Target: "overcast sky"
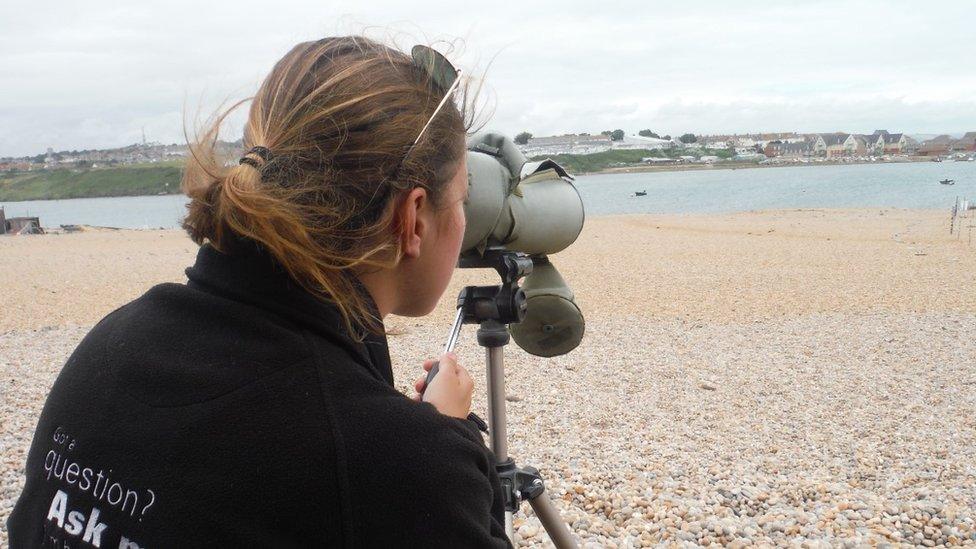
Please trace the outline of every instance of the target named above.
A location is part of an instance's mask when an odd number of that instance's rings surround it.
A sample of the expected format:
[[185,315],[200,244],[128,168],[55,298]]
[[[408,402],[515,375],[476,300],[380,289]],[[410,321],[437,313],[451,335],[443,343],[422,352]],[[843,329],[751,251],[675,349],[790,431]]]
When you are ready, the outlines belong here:
[[[976,131],[976,66],[973,62],[975,7],[973,1],[734,1],[546,2],[436,3],[427,1],[315,2],[301,0],[121,2],[89,0],[22,4],[19,9],[8,5],[0,22],[0,157],[36,154],[47,150],[119,147],[141,140],[143,128],[149,141],[182,142],[183,110],[210,109],[222,100],[249,97],[276,60],[298,41],[352,33],[381,37],[391,28],[405,45],[442,38],[463,38],[466,52],[452,60],[479,73],[492,61],[486,78],[494,111],[489,127],[513,134],[526,129],[537,136],[621,128],[629,134],[648,127],[662,134],[776,131],[871,131],[877,128],[917,133]],[[223,137],[232,140],[240,137],[239,120]]]

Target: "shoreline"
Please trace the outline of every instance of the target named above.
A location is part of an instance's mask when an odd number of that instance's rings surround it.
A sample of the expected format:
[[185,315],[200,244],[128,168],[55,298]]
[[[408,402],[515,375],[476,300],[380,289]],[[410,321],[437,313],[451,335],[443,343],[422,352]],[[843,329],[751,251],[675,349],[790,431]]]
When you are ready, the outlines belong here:
[[[840,214],[855,212],[899,212],[946,216],[950,208],[906,208],[894,206],[876,206],[874,207],[846,207],[842,208],[820,207],[773,208],[763,209],[738,210],[703,212],[655,212],[633,213],[586,213],[585,220],[605,220],[617,218],[624,219],[633,219],[661,217],[688,219],[743,215],[761,216],[766,215],[788,215],[792,213],[817,212],[829,215],[833,213]],[[20,236],[32,238],[90,233],[132,232],[137,233],[171,233],[184,234],[184,229],[178,226],[170,227],[119,227],[84,224],[65,224],[52,227],[42,226],[44,233],[20,235],[14,233],[0,234],[0,241],[7,237],[11,238]]]
[[[912,157],[901,160],[857,161],[841,161],[827,160],[821,161],[768,163],[723,161],[715,163],[685,163],[636,165],[604,168],[600,170],[591,172],[579,172],[571,175],[578,176],[611,175],[625,173],[644,173],[697,171],[710,170],[738,170],[795,167],[834,166],[856,165],[929,163],[933,161],[926,157]],[[40,202],[87,199],[165,196],[172,196],[184,194],[177,187],[170,191],[164,192],[142,193],[126,193],[58,198],[43,198],[20,200],[0,200],[0,204],[14,204],[26,202]]]
[[585,172],[573,175],[600,175],[626,173],[671,172],[705,170],[730,170],[799,167],[826,166],[893,164],[910,164],[934,162],[923,157],[915,157],[915,159],[910,159],[894,161],[825,161],[768,163],[764,164],[752,162],[725,162],[709,164],[696,163],[692,164],[641,165],[607,168],[594,172]]
[[63,198],[48,198],[20,200],[0,200],[0,206],[8,204],[16,204],[28,202],[50,202],[61,201],[82,200],[103,199],[126,198],[151,197],[158,196],[170,196],[185,195],[181,190],[174,192],[159,193],[143,194],[121,194],[105,196],[87,196]]

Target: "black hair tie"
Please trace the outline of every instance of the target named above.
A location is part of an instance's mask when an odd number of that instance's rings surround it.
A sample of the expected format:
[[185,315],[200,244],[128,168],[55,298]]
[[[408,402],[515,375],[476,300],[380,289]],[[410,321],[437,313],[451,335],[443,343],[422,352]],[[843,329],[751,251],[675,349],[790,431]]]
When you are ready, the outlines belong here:
[[[271,152],[268,148],[261,146],[255,146],[248,150],[243,157],[239,159],[239,164],[247,164],[259,170],[261,169],[262,165],[270,161],[271,157]],[[248,157],[253,154],[261,158],[262,163],[258,164],[256,160]]]

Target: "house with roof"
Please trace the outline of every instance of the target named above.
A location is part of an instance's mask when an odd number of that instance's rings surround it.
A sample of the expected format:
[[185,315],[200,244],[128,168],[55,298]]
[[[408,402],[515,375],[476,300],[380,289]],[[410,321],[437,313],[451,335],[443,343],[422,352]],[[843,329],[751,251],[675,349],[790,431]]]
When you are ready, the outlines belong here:
[[848,153],[845,144],[850,135],[845,133],[828,133],[826,134],[816,134],[813,140],[813,154],[819,156],[824,156],[829,158],[843,156]]
[[844,156],[866,156],[875,150],[876,142],[871,142],[870,136],[859,135],[855,134],[851,134],[844,140]]
[[774,141],[778,141],[786,143],[794,143],[806,141],[806,140],[803,136],[799,135],[795,132],[773,132],[771,133],[762,133],[758,135],[756,141],[764,146],[768,143]]
[[917,143],[912,139],[906,135],[901,133],[892,133],[884,136],[883,153],[889,155],[911,154],[915,152],[917,148]]
[[869,135],[864,135],[860,136],[866,141],[867,154],[878,155],[884,154],[884,149],[885,141],[890,134],[887,130],[881,129],[883,130],[875,130]]
[[705,135],[699,137],[699,142],[704,143],[707,148],[718,149],[726,149],[759,150],[765,147],[766,144],[773,141],[788,142],[797,142],[806,141],[805,136],[800,135],[795,132],[769,132],[765,133],[721,135]]
[[767,143],[763,149],[763,153],[769,158],[774,158],[779,157],[791,159],[808,158],[813,152],[812,144],[806,141],[798,142],[786,142],[779,140],[775,140]]
[[733,146],[738,149],[738,148],[755,150],[756,145],[760,142],[756,139],[748,135],[739,137],[738,136],[733,139]]
[[864,141],[865,150],[865,154],[873,156],[883,154],[884,146],[884,141],[883,137],[874,134],[866,135],[861,134],[856,137]]
[[711,149],[726,149],[730,147],[731,140],[724,137],[711,137],[704,140],[704,147]]

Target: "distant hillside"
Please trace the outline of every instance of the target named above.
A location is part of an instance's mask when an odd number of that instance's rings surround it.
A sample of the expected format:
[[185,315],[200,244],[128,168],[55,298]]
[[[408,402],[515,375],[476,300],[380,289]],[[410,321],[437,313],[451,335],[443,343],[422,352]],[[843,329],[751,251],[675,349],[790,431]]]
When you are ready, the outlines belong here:
[[[183,165],[181,161],[169,161],[108,168],[40,170],[25,172],[0,173],[0,202],[58,199],[173,194],[179,193]],[[586,155],[564,154],[551,155],[552,159],[574,174],[594,173],[609,168],[639,165],[644,157],[675,157],[682,154],[710,154],[725,159],[731,154],[726,150],[707,150],[687,151],[676,149],[667,151],[655,150],[613,150]],[[532,160],[544,159],[551,156],[538,156]]]
[[[694,154],[681,149],[663,150],[623,149],[616,149],[597,153],[587,154],[563,154],[534,156],[530,160],[541,160],[550,158],[558,163],[572,174],[594,173],[609,168],[641,164],[643,158],[651,157],[668,158],[674,158],[683,154]],[[704,155],[715,155],[722,159],[727,159],[732,155],[726,150],[701,149],[695,152],[695,156]]]
[[182,165],[176,162],[109,168],[71,170],[67,169],[35,171],[0,175],[0,201],[12,201],[146,195],[179,193]]

